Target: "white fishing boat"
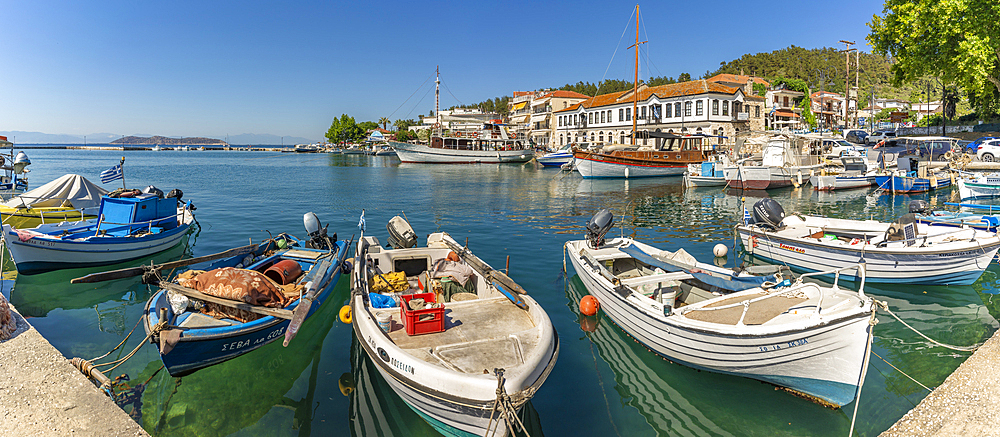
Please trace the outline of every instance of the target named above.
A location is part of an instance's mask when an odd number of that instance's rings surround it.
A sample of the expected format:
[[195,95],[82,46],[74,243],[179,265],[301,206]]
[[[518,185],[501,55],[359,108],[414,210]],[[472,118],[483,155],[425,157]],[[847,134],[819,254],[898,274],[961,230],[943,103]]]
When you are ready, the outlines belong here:
[[[744,222],[735,227],[746,251],[755,257],[773,263],[787,265],[796,271],[813,272],[849,267],[860,262],[865,262],[867,279],[871,282],[940,285],[968,285],[975,282],[989,265],[1000,248],[1000,235],[976,229],[932,226],[917,223],[914,215],[906,214],[894,223],[887,223],[870,220],[851,220],[811,216],[785,215],[783,209],[773,199],[765,198],[754,204],[752,214],[744,210]],[[849,274],[848,279],[858,280]]]
[[592,220],[588,227],[588,239],[566,242],[566,250],[574,268],[590,294],[597,298],[605,315],[648,349],[672,361],[699,369],[753,378],[780,386],[827,405],[838,407],[854,401],[860,382],[875,308],[873,300],[863,293],[864,280],[857,292],[797,280],[766,284],[730,294],[711,293],[691,274],[693,270],[667,272],[675,255],[627,238],[603,239],[607,228]]
[[390,220],[390,249],[385,249],[374,236],[363,236],[358,244],[352,276],[351,315],[355,335],[383,377],[407,405],[445,435],[494,435],[504,435],[516,428],[516,416],[545,380],[555,363],[558,352],[558,338],[545,310],[502,272],[493,270],[444,232],[428,235],[426,247],[416,247],[416,235],[401,217]]
[[824,191],[870,187],[875,184],[875,175],[868,167],[867,160],[862,156],[841,156],[842,170],[828,173],[822,170],[820,174],[813,174],[809,179],[810,184],[814,190]]
[[699,164],[688,164],[688,168],[683,177],[684,187],[701,187],[726,186],[726,180],[723,174],[724,161],[706,161]]
[[735,165],[727,166],[723,170],[726,183],[729,187],[747,190],[761,190],[785,187],[794,185],[799,186],[809,179],[810,172],[821,166],[808,162],[804,159],[810,155],[801,155],[796,139],[785,136],[775,136],[768,139],[767,143],[762,150],[760,160],[750,159],[739,160]]
[[1000,174],[996,173],[973,174],[965,173],[957,181],[960,196],[962,200],[981,198],[985,198],[1000,197]]

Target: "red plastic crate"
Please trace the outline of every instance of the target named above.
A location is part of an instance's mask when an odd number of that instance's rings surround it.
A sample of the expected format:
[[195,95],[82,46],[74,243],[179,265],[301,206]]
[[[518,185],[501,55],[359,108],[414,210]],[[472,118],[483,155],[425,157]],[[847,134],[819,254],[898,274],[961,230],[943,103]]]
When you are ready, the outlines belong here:
[[410,336],[444,331],[444,307],[420,310],[410,310],[408,304],[411,299],[422,298],[427,302],[431,303],[435,302],[435,293],[414,293],[416,294],[401,295],[402,302],[401,309],[401,317],[403,320],[406,333]]

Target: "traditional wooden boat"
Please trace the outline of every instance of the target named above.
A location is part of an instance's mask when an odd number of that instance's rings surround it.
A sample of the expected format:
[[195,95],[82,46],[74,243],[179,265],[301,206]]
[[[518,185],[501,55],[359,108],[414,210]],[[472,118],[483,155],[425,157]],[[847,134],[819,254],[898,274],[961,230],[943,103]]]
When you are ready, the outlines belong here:
[[3,226],[3,239],[20,274],[33,274],[58,269],[107,265],[148,256],[170,248],[180,243],[194,221],[193,208],[190,203],[184,204],[179,197],[162,198],[156,194],[140,193],[130,197],[102,197],[98,219],[43,224],[32,228],[20,229],[7,225]]
[[502,124],[485,123],[479,131],[468,133],[455,132],[449,135],[440,134],[432,135],[428,145],[389,141],[402,163],[524,163],[534,158],[534,150],[524,141],[512,138]]
[[[763,199],[753,206],[753,214],[745,212],[745,221],[736,227],[745,250],[757,258],[773,263],[787,265],[796,271],[813,272],[849,267],[861,262],[865,262],[867,279],[871,282],[940,285],[968,285],[974,283],[989,265],[1000,247],[1000,236],[994,233],[972,229],[919,225],[913,215],[906,214],[893,224],[869,220],[854,220],[809,216],[785,215],[779,204],[770,199]],[[860,280],[848,274],[847,279]]]
[[659,134],[681,143],[677,147],[663,146],[659,147],[612,144],[596,150],[574,150],[577,171],[585,178],[632,178],[674,176],[682,176],[690,164],[700,163],[707,159],[700,146],[703,137],[689,137],[670,134]]
[[951,180],[948,173],[940,172],[926,177],[918,177],[913,175],[894,173],[875,176],[875,184],[880,189],[896,194],[909,194],[926,192],[951,186]]
[[99,211],[102,196],[108,195],[108,191],[93,183],[82,176],[74,174],[67,174],[35,189],[24,193],[0,204],[0,215],[4,224],[10,225],[15,228],[30,228],[42,224],[96,218]]
[[351,316],[355,334],[381,375],[406,403],[437,430],[447,435],[503,435],[517,426],[515,417],[547,378],[558,356],[559,341],[551,322],[543,308],[503,273],[492,269],[446,233],[434,233],[428,236],[426,247],[416,247],[415,233],[398,217],[389,222],[391,249],[384,249],[375,237],[365,235],[358,243],[352,279]]
[[[591,295],[597,298],[605,315],[648,349],[670,360],[699,369],[753,378],[783,387],[824,404],[839,407],[854,400],[860,383],[875,304],[863,291],[864,280],[857,292],[839,288],[836,282],[831,288],[800,280],[768,283],[731,294],[714,293],[702,287],[691,271],[667,272],[662,261],[675,255],[627,238],[615,238],[605,241],[601,232],[588,225],[588,239],[566,242],[566,249],[573,266]],[[859,269],[864,278],[863,267],[856,265],[850,269]],[[839,276],[841,270],[825,272]]]

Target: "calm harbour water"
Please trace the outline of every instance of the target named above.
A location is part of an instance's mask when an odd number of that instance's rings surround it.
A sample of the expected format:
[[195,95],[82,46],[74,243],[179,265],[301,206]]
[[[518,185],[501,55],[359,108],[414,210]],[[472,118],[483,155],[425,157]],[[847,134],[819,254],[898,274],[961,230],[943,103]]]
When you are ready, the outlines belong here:
[[[357,233],[358,216],[365,208],[368,233],[386,241],[385,222],[403,211],[421,239],[435,231],[446,231],[497,268],[510,256],[510,273],[548,312],[560,337],[561,348],[557,366],[525,412],[531,436],[766,435],[846,435],[854,404],[833,411],[754,380],[697,371],[667,362],[642,347],[613,324],[600,318],[594,333],[582,332],[575,303],[586,292],[570,266],[569,278],[562,274],[564,241],[581,238],[585,222],[601,208],[611,209],[617,220],[624,215],[623,232],[667,250],[683,248],[704,261],[712,259],[712,247],[719,242],[730,246],[728,265],[735,263],[732,226],[740,214],[740,192],[727,194],[716,188],[685,190],[677,177],[640,180],[588,180],[532,165],[402,165],[394,157],[258,152],[29,150],[32,189],[66,173],[78,173],[99,184],[98,173],[114,165],[124,154],[126,181],[130,187],[180,188],[196,206],[201,229],[188,243],[153,259],[209,254],[282,232],[303,236],[302,214],[313,210],[343,240]],[[148,344],[110,376],[128,374],[133,391],[126,410],[134,410],[139,423],[154,436],[274,435],[438,435],[418,416],[407,408],[353,346],[353,330],[336,318],[349,293],[344,279],[326,305],[308,321],[288,349],[276,342],[236,359],[176,380],[161,370],[155,346]],[[135,279],[71,286],[68,279],[101,269],[83,269],[20,277],[3,291],[31,324],[67,357],[94,358],[115,347],[134,326],[151,291]],[[887,315],[881,315],[862,397],[857,429],[858,435],[878,435],[928,394],[889,365],[887,361],[928,386],[937,386],[970,355],[933,347]],[[894,312],[931,337],[949,344],[968,345],[988,338],[998,328],[1000,280],[995,263],[975,285],[947,287],[868,285],[865,292],[887,301]],[[866,190],[819,194],[806,188],[767,192],[789,212],[848,218],[892,219],[905,212],[909,199],[927,199],[940,207],[956,198],[951,189],[920,196],[879,196]],[[123,349],[132,350],[144,335],[140,326]],[[110,190],[122,185],[117,181],[103,186]]]

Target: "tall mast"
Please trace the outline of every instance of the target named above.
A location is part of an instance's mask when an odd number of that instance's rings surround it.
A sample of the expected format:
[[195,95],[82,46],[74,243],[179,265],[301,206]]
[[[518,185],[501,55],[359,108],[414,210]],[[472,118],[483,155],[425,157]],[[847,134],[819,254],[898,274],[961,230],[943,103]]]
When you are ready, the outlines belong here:
[[441,122],[439,104],[439,89],[440,85],[439,74],[439,66],[436,66],[436,73],[435,104],[435,109],[436,125],[439,130],[441,129]]
[[639,42],[639,17],[638,12],[639,6],[637,3],[635,12],[636,20],[636,44],[631,47],[635,47],[635,74],[633,96],[633,105],[632,118],[633,122],[632,139],[632,145],[636,145],[637,127],[637,119],[638,115],[637,108],[637,92],[639,60],[639,45],[648,41]]

